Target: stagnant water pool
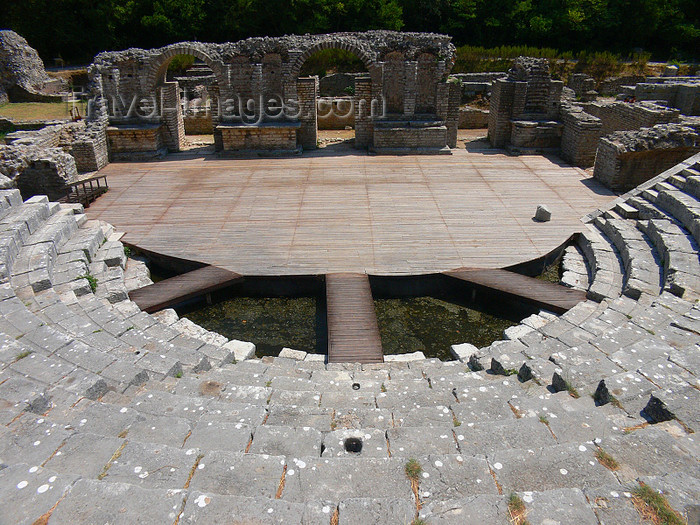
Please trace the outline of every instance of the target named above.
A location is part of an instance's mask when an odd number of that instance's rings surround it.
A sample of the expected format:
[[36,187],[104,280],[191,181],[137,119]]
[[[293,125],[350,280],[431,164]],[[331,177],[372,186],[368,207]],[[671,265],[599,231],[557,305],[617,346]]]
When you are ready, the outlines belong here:
[[[421,351],[427,356],[447,360],[451,359],[450,345],[467,342],[482,347],[502,338],[503,330],[538,310],[527,305],[508,300],[491,292],[478,292],[468,286],[445,281],[443,276],[411,278],[371,278],[372,289],[384,354],[397,354]],[[284,346],[313,353],[325,354],[327,346],[327,328],[325,312],[324,284],[322,278],[285,279],[248,279],[242,284],[214,295],[212,305],[200,300],[178,308],[178,313],[209,330],[217,332],[228,338],[250,341],[256,344],[258,357],[269,355],[276,356]]]

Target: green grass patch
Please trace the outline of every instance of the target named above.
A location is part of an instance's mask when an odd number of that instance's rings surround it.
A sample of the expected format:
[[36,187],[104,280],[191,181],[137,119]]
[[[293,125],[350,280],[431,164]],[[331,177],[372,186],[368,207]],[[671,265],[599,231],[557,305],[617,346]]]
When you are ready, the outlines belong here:
[[686,525],[686,521],[670,505],[667,500],[662,494],[643,483],[640,483],[639,487],[635,488],[633,492],[632,500],[637,510],[644,520],[648,520],[657,525]]
[[33,352],[29,350],[24,350],[15,356],[15,362],[16,362],[28,356]]
[[88,273],[79,276],[78,278],[82,278],[87,280],[91,289],[92,292],[95,293],[97,289],[98,285],[98,280],[88,272]]
[[524,502],[517,494],[513,493],[509,496],[508,505],[509,520],[514,525],[530,525],[526,518],[527,510]]
[[[3,117],[15,120],[36,120],[59,119],[71,119],[71,109],[74,104],[67,102],[46,103],[28,102],[26,103],[10,103],[0,106],[0,117]],[[75,103],[81,116],[85,116],[87,105],[84,101]]]
[[422,472],[422,468],[419,462],[416,459],[412,458],[405,464],[405,472],[407,477],[413,482],[418,482],[420,478]]
[[614,458],[614,457],[601,448],[598,448],[595,454],[595,456],[599,463],[607,468],[612,471],[618,470],[620,466],[618,462]]

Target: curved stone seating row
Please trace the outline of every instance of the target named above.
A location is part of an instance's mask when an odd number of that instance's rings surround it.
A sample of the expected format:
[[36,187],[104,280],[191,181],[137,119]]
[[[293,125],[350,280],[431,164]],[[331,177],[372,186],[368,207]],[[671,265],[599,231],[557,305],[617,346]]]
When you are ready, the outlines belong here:
[[[2,461],[17,454],[24,460],[0,471],[1,488],[26,503],[12,508],[18,514],[57,504],[53,520],[80,512],[84,522],[95,520],[96,513],[114,511],[109,497],[95,501],[101,495],[129,493],[135,499],[132,511],[163,520],[164,508],[145,510],[146,500],[161,491],[179,494],[180,507],[167,510],[183,517],[215,520],[234,510],[248,515],[237,507],[246,503],[257,513],[261,509],[279,511],[272,522],[257,514],[264,524],[307,516],[307,523],[329,523],[337,508],[341,521],[394,523],[417,512],[414,492],[403,471],[409,458],[417,459],[423,470],[417,489],[421,516],[435,523],[466,523],[461,512],[450,517],[449,509],[489,516],[492,523],[507,522],[507,497],[513,490],[521,493],[534,516],[562,519],[562,501],[586,519],[594,520],[600,508],[585,501],[587,492],[622,491],[634,484],[631,477],[623,485],[595,460],[596,440],[610,438],[610,447],[642,442],[641,451],[651,446],[638,436],[656,429],[642,429],[627,436],[622,429],[638,423],[613,406],[598,408],[587,398],[575,400],[565,393],[554,394],[511,378],[499,378],[432,361],[388,370],[335,369],[275,359],[227,366],[203,374],[198,387],[194,378],[151,380],[130,395],[107,394],[102,401],[81,400],[69,411],[50,411],[46,416],[24,414],[8,428],[10,446],[0,450]],[[314,391],[294,390],[306,407],[290,404],[281,390],[268,386],[229,397],[226,392],[236,383],[224,383],[225,378],[246,375],[281,383],[303,379],[319,386]],[[683,461],[691,461],[690,442],[680,448],[662,431],[649,442],[669,445],[659,457],[666,462],[647,465],[637,456],[629,459],[634,471],[657,477],[669,471],[669,464],[687,473]],[[459,383],[463,387],[448,409],[463,415],[461,421],[440,418],[441,404],[429,415],[416,403],[445,401]],[[384,393],[386,407],[355,410],[353,397],[367,388],[372,392],[364,401],[379,405]],[[343,442],[350,437],[364,440],[360,454],[346,452]],[[57,488],[56,493],[36,490],[42,483]],[[632,505],[624,498],[615,504],[629,511]],[[322,398],[331,393],[333,401],[326,407]],[[304,394],[322,391],[318,401]],[[353,390],[351,381],[360,383],[360,391]],[[493,392],[509,392],[498,400]],[[344,397],[350,409],[340,410]]]
[[[627,494],[640,479],[677,495],[679,503],[697,501],[700,453],[690,431],[698,429],[698,341],[700,309],[687,298],[657,289],[621,296],[631,265],[624,265],[626,241],[646,234],[646,253],[628,253],[628,263],[652,257],[669,291],[672,274],[663,261],[678,260],[665,223],[656,225],[625,218],[617,242],[591,224],[588,250],[579,242],[593,277],[591,287],[609,271],[613,277],[599,295],[557,318],[545,312],[527,319],[508,339],[476,352],[470,370],[465,363],[432,360],[359,366],[276,358],[228,363],[225,347],[182,334],[210,337],[169,311],[153,317],[138,311],[130,301],[93,294],[76,272],[85,265],[106,280],[114,268],[110,294],[146,277],[122,265],[114,233],[104,230],[106,242],[76,260],[79,242],[68,248],[70,241],[96,224],[87,221],[53,251],[15,267],[53,223],[50,215],[22,241],[8,266],[10,273],[28,268],[0,287],[0,345],[0,495],[15,502],[8,515],[14,522],[33,521],[47,513],[48,523],[109,521],[216,522],[235,517],[269,523],[410,523],[417,515],[429,523],[509,523],[508,500],[513,491],[522,496],[530,522],[629,523],[639,518]],[[595,454],[606,450],[623,465],[615,474],[604,467]],[[37,292],[29,275],[46,268],[50,286]],[[412,457],[423,469],[413,484],[406,476],[405,466]],[[82,377],[103,380],[105,388],[90,392]],[[183,374],[166,369],[171,359],[179,363]],[[605,222],[624,220],[611,214]],[[603,379],[608,397],[598,387]]]
[[[110,387],[122,389],[135,381],[143,380],[144,372],[155,374],[179,374],[183,366],[202,367],[208,366],[207,350],[221,361],[238,350],[213,346],[196,353],[205,344],[174,331],[164,333],[167,328],[136,308],[122,308],[129,313],[123,316],[119,310],[110,308],[91,293],[90,284],[84,276],[89,273],[98,280],[97,291],[104,290],[102,297],[111,303],[126,298],[122,269],[125,259],[122,243],[106,239],[111,235],[111,227],[86,223],[81,208],[52,205],[44,198],[35,198],[26,203],[15,203],[17,208],[3,218],[3,224],[16,249],[7,252],[6,266],[11,272],[11,290],[19,295],[4,305],[13,308],[14,317],[23,316],[21,329],[14,329],[14,337],[23,337],[35,331],[44,332],[39,344],[24,349],[20,352],[52,353],[60,348],[60,358],[91,372],[103,375]],[[216,343],[229,343],[221,338]],[[27,337],[27,344],[36,342]],[[127,325],[127,319],[135,322]]]

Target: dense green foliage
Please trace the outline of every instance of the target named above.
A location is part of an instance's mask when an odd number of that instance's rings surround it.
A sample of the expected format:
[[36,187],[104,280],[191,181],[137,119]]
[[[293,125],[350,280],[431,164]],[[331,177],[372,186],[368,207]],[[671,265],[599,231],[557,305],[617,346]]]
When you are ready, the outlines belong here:
[[71,61],[89,61],[98,51],[131,47],[155,47],[182,40],[198,40],[216,42],[232,41],[252,36],[334,32],[385,28],[410,31],[433,31],[451,34],[456,44],[488,47],[524,45],[574,51],[610,50],[626,56],[639,49],[653,53],[659,59],[696,59],[700,45],[700,3],[696,0],[334,0],[103,0],[5,0],[0,11],[0,27],[13,29],[24,36],[48,62],[59,56]]

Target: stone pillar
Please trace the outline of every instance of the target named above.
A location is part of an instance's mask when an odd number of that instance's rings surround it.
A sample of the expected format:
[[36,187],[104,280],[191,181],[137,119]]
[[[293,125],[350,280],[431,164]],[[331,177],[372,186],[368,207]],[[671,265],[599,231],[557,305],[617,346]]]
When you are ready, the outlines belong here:
[[524,110],[527,92],[527,83],[500,79],[493,82],[490,106],[488,130],[488,134],[491,145],[495,147],[504,147],[510,138],[511,130],[511,120],[514,115],[520,114]]
[[355,148],[367,148],[373,146],[373,127],[371,110],[372,94],[372,81],[370,77],[356,77],[355,82],[355,95],[354,99],[355,123]]
[[404,101],[403,112],[404,116],[411,117],[415,114],[416,102],[418,87],[418,81],[417,77],[418,63],[417,61],[406,61],[404,65],[405,67],[404,77],[405,81],[404,88]]
[[459,108],[461,100],[461,87],[460,83],[452,82],[447,82],[448,91],[448,101],[445,121],[447,129],[447,145],[451,148],[457,148],[457,133],[459,121]]
[[582,168],[587,168],[594,165],[597,146],[602,133],[603,124],[601,120],[574,107],[563,107],[561,113],[564,126],[561,141],[561,153],[563,158],[572,165]]
[[297,80],[297,91],[300,114],[301,127],[298,131],[298,145],[305,149],[315,149],[317,146],[317,110],[316,106],[317,84],[317,77],[302,77]]
[[184,121],[182,111],[180,104],[179,87],[177,82],[165,82],[161,88],[161,100],[162,116],[165,126],[164,141],[169,150],[174,151],[179,151],[185,145],[185,136]]

